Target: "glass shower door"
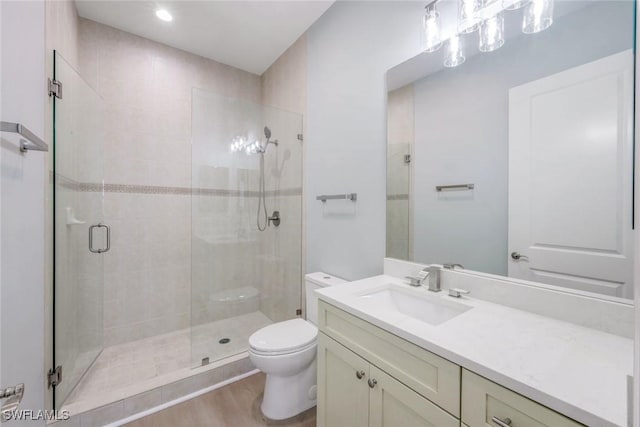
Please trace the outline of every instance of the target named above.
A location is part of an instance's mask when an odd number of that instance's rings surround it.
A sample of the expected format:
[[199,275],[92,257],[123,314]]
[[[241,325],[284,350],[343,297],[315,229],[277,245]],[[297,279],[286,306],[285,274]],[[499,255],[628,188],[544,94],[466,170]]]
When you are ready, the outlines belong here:
[[102,253],[108,250],[108,230],[103,223],[103,142],[102,115],[103,101],[57,51],[54,55],[54,78],[62,84],[62,98],[54,98],[54,163],[53,167],[54,197],[54,365],[62,370],[62,381],[54,387],[54,406],[60,408],[103,348],[103,289],[104,257]]

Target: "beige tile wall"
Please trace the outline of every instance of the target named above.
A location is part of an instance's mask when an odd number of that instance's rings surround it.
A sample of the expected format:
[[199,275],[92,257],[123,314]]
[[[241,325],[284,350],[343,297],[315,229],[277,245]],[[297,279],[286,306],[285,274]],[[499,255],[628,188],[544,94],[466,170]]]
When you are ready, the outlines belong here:
[[[230,144],[234,137],[250,131],[257,136],[263,125],[260,105],[254,102],[232,98],[214,92],[197,89],[193,91],[192,121],[193,125],[192,144],[192,186],[208,191],[226,192],[227,196],[215,196],[206,192],[194,194],[191,199],[192,241],[191,263],[192,267],[192,320],[197,325],[257,310],[257,298],[247,302],[232,301],[222,302],[223,298],[240,296],[241,289],[252,288],[258,289],[262,274],[261,264],[258,259],[261,235],[256,228],[257,199],[254,192],[258,189],[258,157],[230,151]],[[234,289],[239,291],[232,294],[226,291]]]
[[[84,19],[79,21],[81,72],[104,99],[106,124],[105,153],[105,182],[111,184],[190,188],[191,182],[191,89],[195,87],[255,102],[260,101],[260,81],[258,76]],[[105,255],[105,346],[189,327],[191,313],[191,207],[189,194],[137,194],[105,192],[105,221],[112,226],[112,250]]]
[[[263,253],[271,255],[264,263],[265,271],[262,292],[261,310],[275,321],[292,317],[296,308],[304,308],[304,288],[303,283],[305,251],[305,245],[303,221],[304,215],[304,185],[303,181],[304,141],[286,140],[277,152],[273,151],[267,153],[267,161],[282,164],[287,155],[289,160],[285,162],[280,175],[269,175],[266,189],[274,191],[302,186],[302,191],[300,195],[281,197],[275,194],[266,201],[280,211],[283,221],[280,227],[274,231],[274,238],[262,240]],[[261,77],[261,99],[263,104],[301,115],[303,136],[307,97],[307,46],[306,35],[303,35],[278,58]],[[278,136],[274,127],[274,139]],[[282,117],[279,113],[274,115]],[[279,158],[275,159],[276,153]]]

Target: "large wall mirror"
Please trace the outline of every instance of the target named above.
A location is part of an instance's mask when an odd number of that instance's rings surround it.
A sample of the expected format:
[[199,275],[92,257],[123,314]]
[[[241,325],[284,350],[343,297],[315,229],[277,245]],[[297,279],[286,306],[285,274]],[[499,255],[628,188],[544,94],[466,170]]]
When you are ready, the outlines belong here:
[[516,10],[517,2],[483,2],[494,8],[468,33],[447,23],[449,14],[457,19],[458,2],[442,0],[427,7],[426,25],[436,23],[436,29],[427,27],[425,39],[433,48],[388,71],[387,230],[387,257],[427,263],[461,263],[466,269],[559,286],[570,290],[629,299],[633,297],[633,263],[634,39],[635,3],[631,1],[585,1],[535,0]]

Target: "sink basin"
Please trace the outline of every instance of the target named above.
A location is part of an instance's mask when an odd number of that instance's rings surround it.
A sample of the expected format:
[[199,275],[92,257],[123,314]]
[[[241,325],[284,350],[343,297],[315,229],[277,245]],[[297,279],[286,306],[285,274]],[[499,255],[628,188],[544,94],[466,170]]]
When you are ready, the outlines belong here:
[[383,288],[379,288],[367,293],[362,294],[357,298],[371,309],[378,310],[394,311],[432,325],[439,325],[471,309],[472,307],[453,301],[446,300],[439,296],[426,295],[424,290],[421,289],[417,290],[405,289],[399,286],[390,284]]

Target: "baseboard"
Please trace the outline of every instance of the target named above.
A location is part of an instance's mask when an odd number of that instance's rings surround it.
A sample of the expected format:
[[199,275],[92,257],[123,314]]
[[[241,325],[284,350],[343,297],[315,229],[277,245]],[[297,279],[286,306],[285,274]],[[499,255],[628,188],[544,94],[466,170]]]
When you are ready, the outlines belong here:
[[252,371],[242,374],[221,382],[168,402],[162,404],[119,420],[107,425],[106,427],[118,427],[163,410],[212,391],[261,372],[257,369],[252,370]]

